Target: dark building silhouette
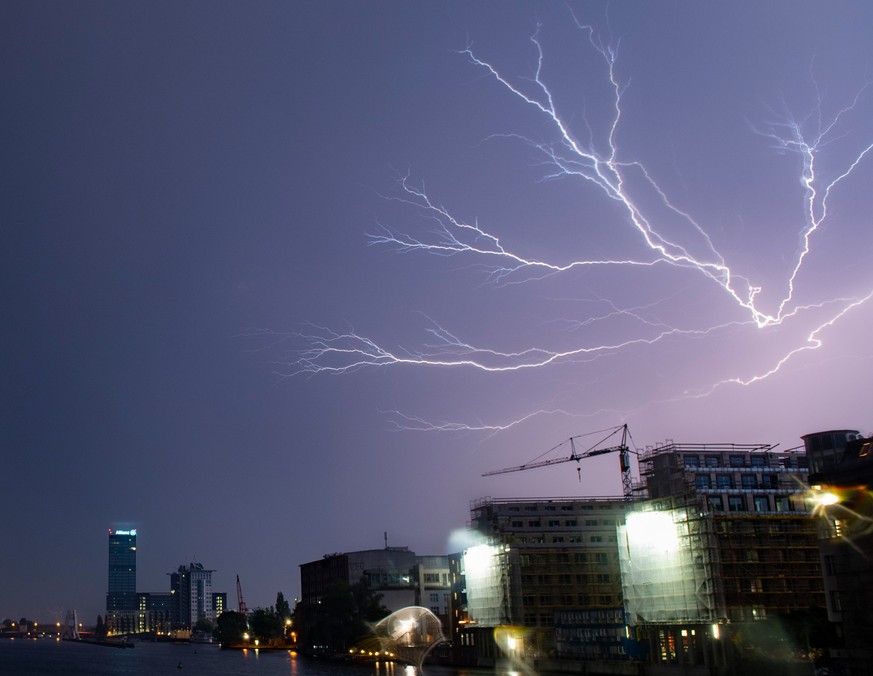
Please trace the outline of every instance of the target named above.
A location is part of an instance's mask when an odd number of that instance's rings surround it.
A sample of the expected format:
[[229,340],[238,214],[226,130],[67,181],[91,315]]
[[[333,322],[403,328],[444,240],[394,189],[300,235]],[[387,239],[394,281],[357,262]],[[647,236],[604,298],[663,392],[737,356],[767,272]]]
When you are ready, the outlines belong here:
[[803,436],[810,465],[810,481],[814,487],[816,496],[821,558],[829,620],[836,625],[842,646],[830,649],[830,655],[844,676],[873,674],[873,554],[873,441],[854,430],[832,430]]

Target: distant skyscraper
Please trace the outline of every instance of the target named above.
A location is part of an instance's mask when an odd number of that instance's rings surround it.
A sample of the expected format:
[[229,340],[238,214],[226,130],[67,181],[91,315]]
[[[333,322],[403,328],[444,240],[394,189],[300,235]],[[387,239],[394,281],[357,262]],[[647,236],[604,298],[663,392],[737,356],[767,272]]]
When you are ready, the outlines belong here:
[[138,603],[136,588],[136,548],[137,534],[136,530],[115,530],[109,529],[108,567],[108,589],[106,603],[107,622],[114,633],[126,632],[135,630],[135,619]]
[[[174,596],[175,610],[175,621],[178,627],[193,629],[199,620],[204,619],[214,623],[216,617],[211,575],[215,571],[207,569],[200,563],[193,562],[188,566],[180,566],[176,572],[169,574],[171,579],[171,590]],[[226,593],[222,599],[226,602]]]

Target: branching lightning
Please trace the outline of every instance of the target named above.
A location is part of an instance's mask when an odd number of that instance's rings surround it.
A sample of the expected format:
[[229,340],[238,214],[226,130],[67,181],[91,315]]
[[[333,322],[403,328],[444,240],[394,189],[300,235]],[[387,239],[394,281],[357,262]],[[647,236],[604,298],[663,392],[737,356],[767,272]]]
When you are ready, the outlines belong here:
[[[861,144],[843,165],[825,175],[818,167],[821,152],[849,133],[842,123],[868,93],[869,83],[829,119],[824,119],[820,98],[813,115],[799,121],[787,114],[752,131],[768,139],[776,150],[798,156],[803,222],[799,231],[800,245],[781,288],[772,289],[736,273],[719,251],[703,224],[673,201],[641,162],[626,157],[619,143],[628,82],[620,77],[618,47],[603,42],[594,28],[572,16],[576,29],[602,65],[604,81],[611,94],[611,116],[599,137],[586,120],[587,141],[579,140],[558,108],[544,75],[545,53],[538,29],[530,39],[536,61],[530,78],[513,80],[468,46],[460,52],[472,66],[521,105],[533,110],[551,131],[553,140],[547,143],[516,134],[502,135],[521,140],[540,156],[547,167],[546,179],[571,179],[593,187],[621,213],[617,221],[636,235],[645,253],[643,257],[611,258],[582,257],[563,261],[534,258],[510,247],[495,231],[455,215],[407,176],[399,178],[397,194],[386,197],[418,212],[432,227],[420,234],[382,224],[369,234],[369,243],[402,252],[461,257],[485,269],[488,281],[501,285],[525,283],[583,268],[672,266],[692,273],[724,295],[738,310],[737,315],[701,328],[671,326],[646,319],[634,307],[624,308],[608,300],[609,311],[598,317],[587,317],[573,324],[580,328],[618,314],[637,320],[641,333],[633,337],[561,349],[530,345],[508,352],[473,343],[431,321],[428,343],[418,348],[391,348],[360,333],[314,326],[299,334],[272,334],[278,339],[293,338],[306,345],[282,363],[281,375],[350,373],[365,368],[396,366],[471,369],[491,373],[539,369],[561,363],[582,362],[675,337],[712,335],[729,327],[748,326],[760,331],[770,330],[801,314],[826,313],[793,349],[789,349],[761,372],[728,378],[696,390],[683,392],[677,398],[705,396],[724,385],[750,386],[772,376],[797,355],[821,347],[823,333],[850,312],[873,298],[873,290],[857,297],[831,299],[801,305],[796,302],[797,283],[812,252],[816,235],[827,223],[830,199],[871,153],[873,142]],[[388,412],[396,428],[433,431],[475,430],[496,433],[540,415],[579,415],[559,408],[536,410],[502,425],[437,422],[395,411]],[[655,214],[636,195],[640,184],[661,203],[657,209],[683,225],[684,238],[668,235]]]

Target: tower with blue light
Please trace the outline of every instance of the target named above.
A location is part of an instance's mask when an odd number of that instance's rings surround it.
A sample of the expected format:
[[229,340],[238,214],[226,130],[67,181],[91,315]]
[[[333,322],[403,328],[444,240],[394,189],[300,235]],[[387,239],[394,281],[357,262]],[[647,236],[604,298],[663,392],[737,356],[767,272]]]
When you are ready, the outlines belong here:
[[136,584],[136,552],[137,530],[109,529],[108,567],[108,589],[106,603],[106,621],[112,633],[128,633],[135,630],[135,620],[138,607]]

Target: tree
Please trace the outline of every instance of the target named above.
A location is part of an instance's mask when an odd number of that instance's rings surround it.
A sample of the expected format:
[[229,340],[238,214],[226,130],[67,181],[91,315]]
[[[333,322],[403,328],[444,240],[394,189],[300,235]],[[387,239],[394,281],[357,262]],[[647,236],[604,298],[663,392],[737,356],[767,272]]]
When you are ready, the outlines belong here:
[[273,607],[265,608],[259,608],[253,611],[249,623],[252,634],[261,641],[269,643],[281,638],[283,633],[283,623],[277,616]]
[[235,611],[224,611],[218,618],[214,634],[221,645],[231,645],[241,643],[248,628],[246,617]]
[[283,621],[291,617],[291,609],[289,604],[285,598],[283,592],[278,591],[275,607],[275,613],[279,619]]
[[205,618],[200,618],[194,627],[194,631],[207,632],[207,633],[212,632],[214,627],[212,622]]

